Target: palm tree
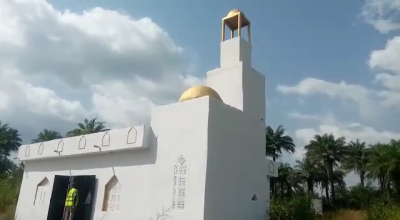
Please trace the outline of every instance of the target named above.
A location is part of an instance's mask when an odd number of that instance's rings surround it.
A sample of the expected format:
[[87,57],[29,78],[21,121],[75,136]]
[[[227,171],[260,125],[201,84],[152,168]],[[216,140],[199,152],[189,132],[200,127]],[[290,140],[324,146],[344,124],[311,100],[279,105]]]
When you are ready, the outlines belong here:
[[11,155],[9,153],[17,151],[22,141],[20,137],[18,130],[11,128],[10,128],[8,124],[5,124],[0,121],[0,156],[2,155],[6,157]]
[[386,155],[390,156],[390,158],[387,162],[387,164],[386,164],[388,168],[387,172],[390,180],[394,188],[396,189],[398,196],[400,196],[400,146],[400,140],[394,140],[392,139],[389,144],[390,148],[388,150],[388,154]]
[[388,177],[387,172],[387,161],[391,159],[389,158],[391,157],[388,153],[389,144],[385,144],[377,143],[378,144],[371,145],[371,146],[366,152],[368,159],[368,161],[366,165],[367,176],[368,178],[378,180],[380,187],[382,191],[386,189]]
[[0,155],[0,177],[4,176],[9,176],[17,167],[14,162],[9,159],[10,158],[3,156],[5,155]]
[[[274,161],[282,155],[283,150],[288,152],[289,153],[294,153],[295,151],[295,144],[293,143],[293,139],[289,136],[285,134],[285,130],[281,124],[276,130],[276,131],[273,130],[271,126],[267,126],[266,129],[266,156],[270,156],[274,159],[272,160]],[[271,189],[273,196],[275,193],[275,187],[274,180],[272,177],[270,180]]]
[[289,180],[292,175],[293,170],[289,163],[280,163],[278,170],[278,174],[279,174],[277,179],[279,184],[280,184],[280,191],[282,200],[284,199],[285,189],[286,188],[287,195],[290,196],[292,192],[291,184],[290,184]]
[[274,131],[271,126],[267,126],[266,129],[266,155],[272,157],[274,161],[282,155],[283,150],[289,153],[294,153],[295,151],[295,145],[292,138],[288,135],[285,135],[285,130],[281,124],[275,131]]
[[52,130],[45,129],[39,133],[36,139],[33,139],[32,142],[33,143],[43,142],[52,140],[62,138],[62,137],[59,132]]
[[344,162],[341,166],[347,171],[353,171],[357,173],[360,177],[360,182],[363,187],[364,185],[365,176],[366,172],[365,170],[366,160],[366,153],[365,155],[366,147],[366,143],[364,142],[360,142],[357,138],[356,142],[351,141],[348,145],[349,153],[348,157],[344,160]]
[[369,184],[367,182],[367,185],[363,186],[360,184],[350,187],[349,186],[348,195],[348,199],[349,207],[359,209],[365,206],[370,204],[371,198],[372,200],[374,196],[379,196],[375,194],[377,194],[377,190]]
[[390,194],[391,196],[392,192],[392,185],[400,196],[400,182],[398,177],[400,174],[400,140],[392,140],[387,144],[381,144],[379,143],[371,146],[371,148],[366,152],[368,156],[368,161],[366,165],[367,177],[378,180],[382,191],[384,190]]
[[333,134],[325,134],[323,135],[315,135],[314,140],[310,141],[309,145],[305,146],[305,148],[308,152],[307,153],[314,159],[322,161],[327,169],[328,178],[330,183],[330,186],[332,194],[332,201],[336,200],[335,199],[334,174],[334,167],[338,167],[338,162],[342,162],[345,155],[349,154],[346,146],[345,138],[343,137],[335,138]]
[[68,132],[67,132],[66,136],[69,137],[77,136],[82,135],[94,133],[101,132],[109,130],[110,129],[106,129],[105,124],[105,122],[101,122],[97,121],[97,118],[96,118],[89,120],[86,117],[83,123],[79,123],[77,124],[78,128],[72,130]]
[[302,182],[306,183],[307,187],[308,193],[311,197],[314,193],[314,185],[315,185],[318,178],[319,172],[318,167],[313,160],[309,157],[305,157],[302,161],[298,160],[296,160],[295,170],[294,174],[295,178]]

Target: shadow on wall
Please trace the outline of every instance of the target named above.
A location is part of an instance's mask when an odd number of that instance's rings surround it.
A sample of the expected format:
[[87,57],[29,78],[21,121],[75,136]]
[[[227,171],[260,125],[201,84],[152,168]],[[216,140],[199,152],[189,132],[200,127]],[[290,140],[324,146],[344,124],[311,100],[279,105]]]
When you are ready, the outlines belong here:
[[128,150],[116,152],[110,152],[92,155],[88,155],[72,157],[52,158],[52,159],[32,161],[25,161],[25,172],[33,172],[37,171],[44,172],[48,172],[66,170],[81,170],[101,168],[135,166],[155,164],[157,159],[158,145],[157,138],[154,133],[152,129],[150,129],[149,140],[148,145],[149,147],[145,149]]

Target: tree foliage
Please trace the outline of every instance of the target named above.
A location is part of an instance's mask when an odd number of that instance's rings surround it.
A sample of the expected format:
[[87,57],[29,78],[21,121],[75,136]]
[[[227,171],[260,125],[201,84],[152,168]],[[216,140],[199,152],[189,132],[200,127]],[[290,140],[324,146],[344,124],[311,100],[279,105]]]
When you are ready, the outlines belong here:
[[91,119],[90,120],[86,118],[85,118],[83,122],[79,123],[77,123],[77,128],[74,129],[68,132],[67,132],[66,136],[69,137],[77,136],[82,135],[94,133],[101,132],[108,130],[105,125],[105,122],[101,122],[97,121],[97,118]]
[[52,130],[45,129],[39,133],[36,138],[32,140],[32,143],[35,143],[49,141],[56,139],[62,138],[62,137],[59,132]]
[[[292,168],[283,162],[279,169],[279,176],[274,182],[275,193],[272,194],[274,198],[286,199],[300,195],[307,195],[316,198],[322,198],[326,208],[354,208],[359,209],[369,207],[375,198],[384,198],[396,201],[400,201],[400,140],[389,140],[385,143],[365,143],[360,140],[348,141],[343,137],[336,137],[332,134],[321,134],[316,136],[304,147],[306,151],[302,160],[298,160]],[[354,186],[347,187],[344,178],[349,172],[353,172],[359,176],[359,184]],[[267,140],[276,140],[276,133],[267,128],[266,136],[271,135]],[[267,143],[267,147],[273,145]],[[280,186],[283,182],[285,187]],[[269,156],[277,156],[277,154]]]

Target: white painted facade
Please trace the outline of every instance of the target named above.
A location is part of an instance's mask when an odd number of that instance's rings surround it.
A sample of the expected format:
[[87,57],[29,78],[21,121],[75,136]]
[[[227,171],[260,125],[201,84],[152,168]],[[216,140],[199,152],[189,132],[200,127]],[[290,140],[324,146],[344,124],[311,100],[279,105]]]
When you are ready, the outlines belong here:
[[55,175],[75,176],[80,175],[96,175],[96,185],[93,200],[93,209],[92,220],[137,220],[153,218],[164,209],[169,217],[164,219],[183,220],[265,220],[267,206],[269,199],[269,177],[278,175],[278,164],[265,158],[265,78],[251,67],[251,46],[240,38],[234,38],[221,43],[221,68],[211,71],[207,75],[207,85],[217,91],[224,102],[215,101],[207,96],[187,101],[156,107],[151,116],[151,123],[145,125],[28,145],[20,146],[19,159],[25,163],[25,170],[16,213],[16,220],[46,220],[48,212],[54,179]]

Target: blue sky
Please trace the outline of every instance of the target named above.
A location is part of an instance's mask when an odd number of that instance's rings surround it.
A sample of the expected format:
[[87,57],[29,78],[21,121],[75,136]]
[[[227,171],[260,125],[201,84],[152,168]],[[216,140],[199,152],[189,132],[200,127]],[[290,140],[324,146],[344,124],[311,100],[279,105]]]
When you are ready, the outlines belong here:
[[115,0],[111,1],[41,0],[15,2],[6,0],[0,0],[2,7],[0,30],[5,30],[0,37],[0,44],[5,49],[0,52],[0,113],[3,120],[19,129],[25,142],[29,142],[41,130],[45,128],[66,132],[85,117],[99,117],[113,127],[129,126],[148,121],[151,110],[154,106],[174,102],[185,88],[201,82],[206,72],[218,67],[221,20],[231,9],[240,8],[252,22],[253,67],[266,76],[267,116],[266,123],[275,127],[283,124],[298,146],[298,152],[293,156],[284,155],[283,160],[292,163],[304,153],[302,148],[315,134],[330,133],[352,140],[359,138],[367,143],[384,142],[392,138],[400,139],[400,85],[400,31],[400,0],[357,0],[319,1],[315,0],[291,1],[286,0],[274,1],[251,0],[247,1],[187,1],[181,0],[159,1],[138,0],[132,1]]
[[[372,88],[380,88],[373,81],[374,74],[367,64],[371,51],[383,48],[389,38],[393,37],[397,32],[383,35],[366,22],[361,15],[365,1],[318,1],[314,0],[294,1],[264,1],[260,0],[242,1],[209,1],[192,1],[176,0],[160,2],[140,0],[132,1],[54,1],[54,6],[62,10],[67,8],[73,11],[80,11],[94,7],[101,7],[109,9],[123,11],[136,18],[149,17],[169,34],[176,44],[184,48],[188,61],[196,64],[196,75],[204,76],[205,72],[219,66],[219,46],[221,22],[221,18],[232,9],[237,8],[241,9],[252,22],[253,65],[266,76],[268,108],[267,123],[273,126],[283,124],[291,130],[297,128],[287,116],[287,112],[300,111],[315,114],[333,112],[340,120],[361,120],[356,110],[348,108],[335,102],[324,102],[324,97],[315,97],[303,105],[299,105],[297,97],[282,96],[276,89],[278,84],[294,84],[306,77],[312,77],[338,83],[343,80],[350,84],[360,84]],[[372,123],[380,129],[384,129],[388,126],[399,131],[398,127],[376,122]],[[371,125],[369,120],[364,122]]]

